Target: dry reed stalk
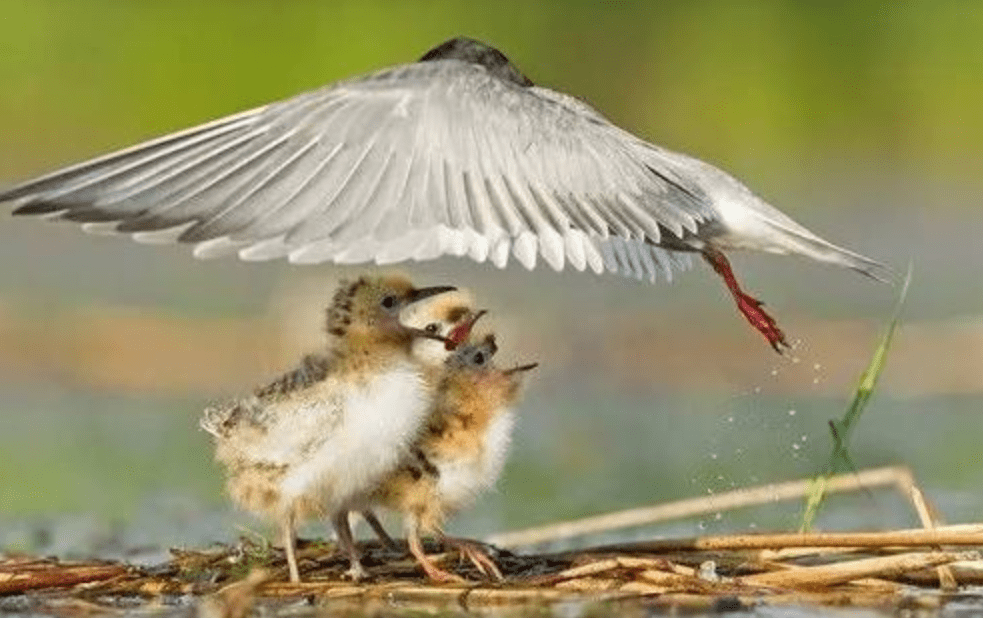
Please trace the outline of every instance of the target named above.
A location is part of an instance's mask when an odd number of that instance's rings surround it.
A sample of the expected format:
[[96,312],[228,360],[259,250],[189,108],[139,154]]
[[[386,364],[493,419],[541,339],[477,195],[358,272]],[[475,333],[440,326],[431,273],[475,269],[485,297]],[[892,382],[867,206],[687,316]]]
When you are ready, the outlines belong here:
[[697,569],[683,565],[677,564],[663,558],[643,558],[628,556],[622,556],[614,559],[622,566],[631,569],[661,570],[691,577],[697,576]]
[[127,566],[118,564],[67,564],[44,560],[9,559],[0,562],[0,594],[13,594],[31,590],[72,587],[80,584],[104,581],[124,575],[130,570]]
[[[837,590],[835,591],[797,591],[760,597],[755,600],[770,606],[784,606],[788,605],[807,606],[830,606],[850,608],[873,608],[887,610],[897,605],[898,601],[895,593],[887,593],[852,590]],[[933,603],[925,603],[923,607],[938,607],[937,600]],[[916,601],[913,605],[919,605]]]
[[880,592],[892,594],[900,592],[904,589],[904,585],[887,579],[873,578],[862,578],[850,581],[850,586],[859,589],[870,591]]
[[686,593],[667,593],[656,597],[652,600],[652,604],[657,607],[676,610],[681,610],[687,612],[708,612],[716,609],[719,601],[718,597],[698,594]]
[[663,595],[670,591],[670,587],[651,584],[643,581],[631,581],[622,585],[620,589],[621,592],[642,596],[653,595]]
[[[527,546],[655,523],[792,499],[801,499],[809,493],[813,479],[798,480],[746,488],[646,507],[635,508],[596,516],[492,535],[485,540],[489,543],[501,547]],[[895,466],[865,470],[852,474],[837,475],[830,478],[826,488],[827,493],[839,493],[884,486],[896,487],[907,499],[912,500],[914,482],[910,471],[907,467]],[[917,512],[919,506],[913,503]]]
[[[906,490],[924,528],[931,530],[936,529],[941,522],[938,513],[932,509],[920,488],[909,471],[909,477],[906,481],[906,485],[902,491]],[[946,565],[942,565],[936,568],[941,589],[948,591],[955,591],[958,586],[956,579],[951,569]],[[941,546],[935,546],[936,550],[941,550]]]
[[[440,586],[399,583],[354,585],[325,582],[303,582],[294,584],[280,582],[265,584],[261,589],[263,596],[278,597],[314,596],[327,600],[351,599],[362,601],[381,600],[388,604],[469,605],[496,605],[547,602],[578,597],[576,591],[553,588],[488,588],[458,584]],[[615,590],[603,596],[610,599],[619,596]]]
[[[575,579],[583,577],[592,576],[616,569],[622,566],[618,559],[612,558],[591,562],[567,569],[548,577],[548,582],[553,583],[571,579]],[[548,583],[543,580],[543,584]]]
[[704,594],[711,595],[719,595],[735,592],[734,580],[726,579],[711,582],[694,576],[689,576],[657,570],[647,570],[638,574],[639,579],[648,584],[667,588],[671,592]]
[[[977,561],[972,562],[958,562],[948,565],[952,572],[955,580],[961,585],[970,586],[983,586],[983,562]],[[904,578],[905,582],[921,586],[932,586],[937,580],[937,575],[933,571],[925,570],[908,573]]]
[[844,533],[772,533],[708,536],[677,539],[667,539],[592,547],[581,550],[551,554],[555,558],[577,556],[619,554],[662,554],[672,552],[756,550],[790,548],[844,548],[848,547],[882,549],[913,547],[952,546],[983,546],[983,532],[972,532],[914,529],[900,531]]
[[551,586],[569,580],[595,576],[619,569],[623,571],[644,571],[648,570],[662,572],[671,575],[675,575],[692,578],[696,576],[696,570],[687,566],[675,564],[665,559],[657,558],[642,558],[623,556],[596,560],[580,564],[556,573],[532,578],[527,583],[538,586]]
[[859,579],[883,577],[892,578],[914,570],[937,566],[958,561],[975,559],[979,554],[975,552],[918,552],[893,556],[869,558],[812,567],[801,567],[746,576],[739,579],[745,584],[783,588],[816,588],[829,587],[854,581]]
[[562,581],[555,584],[554,588],[560,590],[566,590],[587,593],[615,592],[620,590],[625,582],[618,579],[594,577],[581,577],[581,578]]
[[[479,588],[469,591],[462,599],[462,605],[468,608],[473,607],[545,603],[550,603],[567,600],[582,600],[584,595],[553,588],[507,588],[503,589],[487,588]],[[591,600],[610,600],[622,598],[628,595],[621,592],[616,592],[591,593]]]
[[[839,553],[849,553],[858,551],[858,546],[829,547],[825,546],[799,546],[774,549],[761,549],[758,558],[764,563],[768,563],[819,555],[828,556]],[[933,527],[935,532],[950,534],[978,534],[983,535],[983,524],[957,524]],[[903,530],[897,532],[907,532]]]

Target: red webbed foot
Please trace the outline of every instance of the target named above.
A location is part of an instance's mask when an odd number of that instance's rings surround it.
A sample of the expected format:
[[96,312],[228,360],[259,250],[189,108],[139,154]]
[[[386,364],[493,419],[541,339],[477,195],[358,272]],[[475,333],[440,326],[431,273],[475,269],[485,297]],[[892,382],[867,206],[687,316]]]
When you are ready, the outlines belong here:
[[749,323],[764,336],[774,350],[781,354],[790,347],[783,332],[778,326],[776,321],[763,309],[764,303],[743,291],[738,283],[728,260],[720,251],[710,248],[705,248],[702,253],[705,259],[711,266],[724,280],[736,303],[739,310]]

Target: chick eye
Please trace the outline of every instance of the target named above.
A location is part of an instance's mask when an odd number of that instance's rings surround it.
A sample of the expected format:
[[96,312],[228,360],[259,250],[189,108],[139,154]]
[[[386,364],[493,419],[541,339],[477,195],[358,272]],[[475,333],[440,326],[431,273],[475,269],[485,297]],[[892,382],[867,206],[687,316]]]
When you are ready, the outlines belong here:
[[388,309],[394,307],[396,303],[396,298],[391,295],[383,298],[381,302],[382,306]]
[[439,329],[439,325],[436,323],[430,323],[425,326],[424,330],[428,333],[435,334],[437,333]]
[[476,365],[480,365],[484,364],[485,360],[485,356],[482,352],[478,352],[473,356],[473,360]]

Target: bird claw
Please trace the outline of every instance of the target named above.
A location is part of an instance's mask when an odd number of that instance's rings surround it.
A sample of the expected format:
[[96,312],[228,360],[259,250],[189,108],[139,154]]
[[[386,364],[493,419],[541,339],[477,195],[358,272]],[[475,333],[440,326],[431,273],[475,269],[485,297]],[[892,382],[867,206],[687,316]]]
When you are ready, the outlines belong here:
[[791,347],[787,342],[785,334],[778,326],[776,321],[763,309],[765,303],[745,293],[734,294],[738,308],[752,326],[761,333],[776,352],[782,354]]
[[763,309],[764,303],[744,292],[738,283],[728,260],[724,254],[718,250],[708,247],[703,250],[703,256],[718,275],[722,277],[728,289],[731,293],[740,311],[751,325],[763,335],[771,346],[777,353],[782,354],[791,347],[787,342],[785,334],[778,326],[776,321]]
[[462,577],[439,568],[434,565],[430,565],[422,564],[423,568],[428,578],[434,583],[443,584],[447,584],[451,583],[456,584],[466,583],[466,580]]
[[477,569],[481,573],[490,580],[500,582],[504,580],[504,577],[494,560],[482,546],[476,543],[462,539],[445,538],[446,543],[456,549],[463,558],[467,558]]

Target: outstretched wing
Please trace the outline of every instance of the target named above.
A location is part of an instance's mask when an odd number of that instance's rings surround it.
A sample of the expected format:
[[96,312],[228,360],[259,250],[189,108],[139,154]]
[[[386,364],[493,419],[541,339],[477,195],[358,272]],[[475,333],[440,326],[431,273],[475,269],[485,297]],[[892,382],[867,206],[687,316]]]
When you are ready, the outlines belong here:
[[244,260],[286,257],[293,262],[386,263],[454,254],[504,266],[510,254],[531,269],[541,256],[552,268],[617,272],[651,280],[687,263],[686,257],[658,246],[686,247],[678,242],[719,217],[701,187],[679,165],[679,155],[652,146],[616,127],[580,101],[547,89],[519,86],[491,76],[483,67],[450,59],[401,66],[238,114],[86,162],[0,192],[0,201],[13,201],[16,214],[50,216],[86,224],[87,228],[132,234],[140,241],[195,243],[195,254],[202,257],[236,252]]

